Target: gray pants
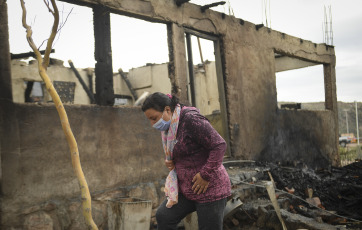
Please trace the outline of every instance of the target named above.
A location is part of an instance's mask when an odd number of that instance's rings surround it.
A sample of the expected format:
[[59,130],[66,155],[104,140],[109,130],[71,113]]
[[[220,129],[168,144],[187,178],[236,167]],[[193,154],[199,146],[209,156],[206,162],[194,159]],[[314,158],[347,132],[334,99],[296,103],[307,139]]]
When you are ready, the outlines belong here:
[[162,203],[158,209],[156,215],[158,230],[176,230],[179,222],[190,213],[197,211],[199,230],[223,230],[223,215],[226,204],[227,199],[226,198],[212,202],[206,203],[198,203],[194,201],[188,200],[179,192],[178,202],[179,203],[170,208],[166,208],[167,199]]

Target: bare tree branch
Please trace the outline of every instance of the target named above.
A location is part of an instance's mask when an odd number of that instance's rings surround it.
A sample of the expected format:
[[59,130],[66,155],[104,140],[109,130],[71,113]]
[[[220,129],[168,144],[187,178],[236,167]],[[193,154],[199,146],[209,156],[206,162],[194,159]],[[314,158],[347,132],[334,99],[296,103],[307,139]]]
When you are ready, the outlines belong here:
[[38,49],[40,50],[45,41],[48,41],[48,39],[44,39],[46,40],[43,40],[41,44],[39,45]]
[[[54,46],[54,45],[58,39],[59,39],[61,30],[65,25],[68,19],[74,8],[74,6],[67,15],[66,19],[60,23],[60,26],[58,27],[57,34],[57,40],[53,42],[53,48]],[[40,51],[40,49],[44,43],[45,42],[49,40],[47,39],[43,40],[42,42],[38,48]],[[63,12],[64,11],[64,7],[63,10],[60,12]]]
[[57,31],[59,23],[59,13],[55,0],[51,0],[52,5],[54,10],[54,15],[53,13],[54,19],[54,21],[51,33],[47,42],[46,52],[45,52],[43,64],[44,68],[47,69],[47,66],[48,68],[50,58],[49,58],[51,51],[53,42],[55,38]]
[[49,0],[43,0],[49,11],[50,12],[54,15],[54,11],[50,8],[49,4]]
[[26,24],[26,9],[25,4],[23,0],[20,0],[23,13],[22,14],[22,24],[23,26],[26,30],[26,37],[28,42],[30,46],[33,50],[35,54],[38,61],[38,63],[42,63],[43,60],[40,53],[35,44],[32,38],[32,30],[30,26]]
[[[52,30],[48,40],[47,45],[44,56],[44,60],[41,55],[41,54],[35,45],[32,39],[32,31],[30,26],[26,22],[26,10],[24,0],[20,0],[23,12],[22,17],[22,21],[23,25],[26,30],[26,37],[29,44],[33,50],[36,56],[38,63],[38,68],[39,74],[44,82],[48,91],[52,98],[56,109],[59,115],[61,122],[62,128],[68,143],[70,150],[71,154],[72,164],[80,186],[82,203],[83,215],[85,218],[87,225],[93,230],[98,230],[97,226],[94,222],[92,216],[91,198],[88,186],[83,172],[81,167],[78,147],[73,132],[72,132],[66,112],[62,102],[49,77],[47,73],[47,67],[49,63],[49,57],[51,50],[52,44],[57,33],[58,26],[59,22],[59,13],[56,5],[55,0],[51,0],[52,5],[54,10],[54,20]],[[50,10],[49,3],[48,5],[47,5]]]
[[37,15],[35,15],[31,24],[31,26],[35,25],[36,21]]
[[[68,14],[65,20],[66,21],[63,21],[61,22],[57,32],[58,33],[57,40],[53,43],[55,44],[59,38],[61,33],[62,28],[64,27],[68,19],[74,8],[72,8]],[[63,19],[63,16],[62,17]]]
[[72,8],[68,14],[64,22],[63,21],[59,27],[58,32],[63,28],[67,21],[74,8]]

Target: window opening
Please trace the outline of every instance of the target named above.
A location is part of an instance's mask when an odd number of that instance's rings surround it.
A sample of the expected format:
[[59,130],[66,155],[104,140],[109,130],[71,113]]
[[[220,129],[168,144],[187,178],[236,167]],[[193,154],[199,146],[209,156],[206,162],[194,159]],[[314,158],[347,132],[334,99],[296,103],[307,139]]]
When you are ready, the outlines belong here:
[[171,82],[168,73],[168,63],[169,59],[167,37],[167,28],[166,24],[159,23],[155,23],[134,18],[115,14],[111,14],[111,33],[112,55],[114,78],[115,105],[140,105],[143,103],[137,99],[143,100],[146,98],[141,95],[147,95],[156,92],[171,93]]
[[323,64],[313,62],[299,59],[294,57],[286,56],[277,52],[275,55],[276,83],[278,107],[279,109],[306,110],[325,110],[325,98],[324,79]]
[[220,51],[218,38],[196,32],[191,30],[185,29],[185,35],[187,55],[188,81],[188,99],[191,104],[199,109],[201,114],[208,118],[211,124],[225,140],[228,145],[228,149],[226,155],[230,156],[229,137],[224,89],[223,76],[222,72]]
[[24,81],[25,88],[24,97],[24,101],[27,102],[44,102],[44,93],[43,84],[40,82],[28,81]]
[[60,98],[63,103],[68,103],[73,104],[74,102],[75,84],[76,86],[75,82],[56,81],[53,82],[54,87],[58,93]]

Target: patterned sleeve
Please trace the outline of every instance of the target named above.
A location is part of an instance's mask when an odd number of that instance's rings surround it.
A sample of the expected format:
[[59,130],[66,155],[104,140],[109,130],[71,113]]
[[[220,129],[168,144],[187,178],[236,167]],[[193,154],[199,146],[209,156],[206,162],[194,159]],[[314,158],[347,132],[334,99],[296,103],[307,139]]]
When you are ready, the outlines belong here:
[[208,159],[205,165],[201,168],[200,173],[201,176],[204,180],[209,181],[212,179],[213,172],[217,170],[221,166],[222,162],[226,149],[226,142],[219,134],[211,125],[209,121],[203,116],[197,113],[190,113],[185,116],[187,121],[186,123],[186,127],[189,131],[191,136],[193,140],[201,145],[206,149],[209,150],[209,154]]

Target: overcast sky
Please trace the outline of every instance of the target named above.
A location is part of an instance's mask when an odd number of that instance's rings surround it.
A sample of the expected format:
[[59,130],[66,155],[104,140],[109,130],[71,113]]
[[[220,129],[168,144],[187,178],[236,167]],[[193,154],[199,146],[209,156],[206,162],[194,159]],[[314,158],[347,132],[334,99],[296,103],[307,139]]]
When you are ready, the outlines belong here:
[[[332,6],[333,42],[337,59],[336,73],[337,81],[337,101],[362,101],[362,0],[343,0],[336,1],[326,0],[228,0],[235,17],[257,24],[265,24],[268,19],[268,26],[275,30],[316,43],[324,43],[322,26],[324,18],[324,7]],[[168,62],[167,33],[165,24],[153,23],[111,14],[113,66],[115,72],[120,68],[127,72],[130,68],[142,66],[148,63],[163,63]],[[71,59],[77,68],[94,67],[94,43],[92,11],[90,8],[77,6],[61,2],[58,2],[62,23],[69,16],[54,45],[55,53],[50,56],[64,60],[67,67],[67,60]],[[277,83],[278,101],[286,101],[307,102],[324,101],[323,67],[320,65],[299,70],[283,72],[276,75]],[[28,23],[33,27],[34,33],[33,38],[38,46],[48,37],[51,26],[52,20],[42,0],[28,0]],[[9,19],[10,49],[12,53],[19,53],[31,51],[25,39],[25,31],[21,24],[21,9],[19,0],[8,0]],[[204,59],[213,60],[212,42],[205,41],[201,43]],[[225,4],[212,9],[229,14],[229,7]],[[200,5],[208,4],[217,1],[203,0],[191,0],[192,3]],[[40,48],[45,50],[45,44]],[[197,63],[198,57],[194,54]],[[267,6],[265,11],[263,4]]]

